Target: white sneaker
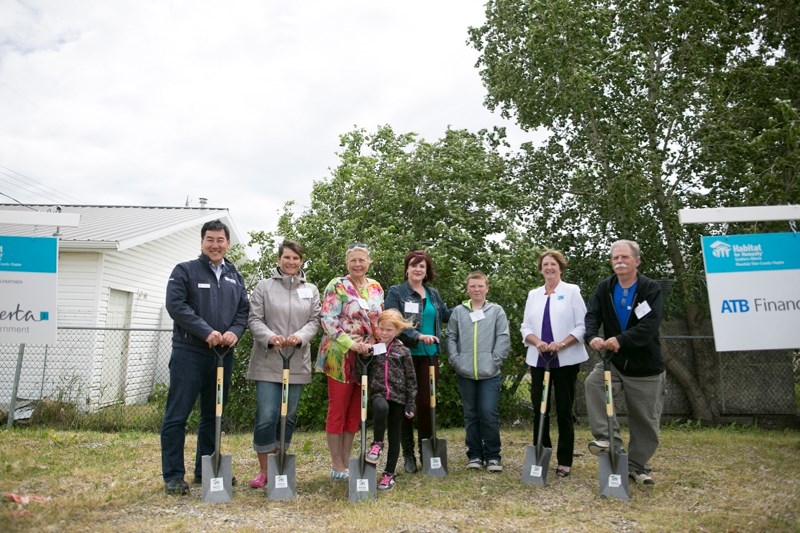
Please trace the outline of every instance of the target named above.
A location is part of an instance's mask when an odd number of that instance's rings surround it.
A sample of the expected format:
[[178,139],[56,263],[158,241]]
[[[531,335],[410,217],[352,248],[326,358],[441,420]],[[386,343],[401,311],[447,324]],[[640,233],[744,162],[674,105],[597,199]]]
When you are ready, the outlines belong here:
[[589,452],[596,456],[607,453],[610,447],[609,441],[604,440],[594,440],[589,442],[588,446]]
[[645,472],[630,472],[629,476],[636,484],[647,485],[654,485],[655,483],[653,479],[650,475]]
[[483,463],[481,459],[470,459],[467,465],[467,469],[478,470],[479,470],[483,468]]
[[503,467],[500,460],[498,459],[493,459],[488,461],[487,466],[487,471],[492,472],[501,472],[503,471]]

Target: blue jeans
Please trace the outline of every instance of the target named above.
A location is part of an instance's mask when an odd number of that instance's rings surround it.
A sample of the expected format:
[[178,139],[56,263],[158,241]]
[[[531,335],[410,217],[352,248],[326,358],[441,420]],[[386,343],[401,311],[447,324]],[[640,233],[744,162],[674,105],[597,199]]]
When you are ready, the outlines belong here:
[[467,454],[469,460],[478,459],[485,461],[494,459],[500,460],[501,443],[500,439],[499,402],[499,396],[503,378],[499,375],[492,378],[478,380],[457,376],[457,380],[462,401],[465,422]]
[[[280,438],[280,420],[282,383],[277,382],[256,381],[256,409],[254,429],[253,447],[256,452],[261,453],[271,452],[279,448]],[[294,429],[297,409],[302,394],[303,384],[288,384],[288,397],[285,440],[287,448],[291,441]]]
[[[166,407],[161,429],[162,476],[164,480],[183,479],[185,474],[184,453],[186,423],[199,396],[200,409],[194,474],[199,477],[202,472],[201,461],[202,455],[212,455],[215,446],[216,388],[216,357],[212,351],[210,355],[174,346],[169,364],[170,374],[170,383]],[[223,385],[223,406],[226,402],[230,385],[233,360],[233,350],[229,350],[223,361],[224,372]]]

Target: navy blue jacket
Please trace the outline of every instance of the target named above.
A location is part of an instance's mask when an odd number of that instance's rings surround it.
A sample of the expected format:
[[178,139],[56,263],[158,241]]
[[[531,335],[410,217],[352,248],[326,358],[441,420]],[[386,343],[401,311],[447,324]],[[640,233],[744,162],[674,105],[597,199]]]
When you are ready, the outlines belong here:
[[[402,284],[390,286],[384,302],[384,309],[395,308],[407,319],[414,323],[416,327],[407,329],[400,333],[398,337],[406,346],[412,349],[418,345],[420,335],[419,331],[423,301],[419,294],[415,292],[407,282]],[[452,312],[443,301],[435,288],[424,285],[430,295],[431,303],[436,309],[435,331],[434,335],[440,340],[439,352],[443,351],[444,343],[441,332],[441,324],[448,321]],[[405,313],[405,302],[414,302],[418,304],[420,313]]]
[[173,347],[182,347],[205,353],[213,353],[205,341],[209,334],[215,330],[223,334],[229,330],[241,340],[246,326],[250,307],[243,278],[238,272],[233,264],[225,260],[223,270],[219,282],[210,266],[210,260],[202,253],[197,259],[178,264],[173,270],[167,285],[166,300],[166,309],[174,322],[173,331]]
[[[653,376],[664,372],[665,368],[660,348],[659,328],[663,315],[663,300],[662,291],[659,283],[638,273],[638,282],[627,326],[623,331],[614,307],[613,294],[617,278],[613,275],[601,281],[588,303],[585,321],[586,328],[584,340],[587,344],[595,337],[599,336],[599,327],[603,326],[603,339],[617,337],[621,349],[612,356],[611,362],[622,374],[637,377]],[[640,319],[636,317],[635,308],[645,300],[652,310]]]

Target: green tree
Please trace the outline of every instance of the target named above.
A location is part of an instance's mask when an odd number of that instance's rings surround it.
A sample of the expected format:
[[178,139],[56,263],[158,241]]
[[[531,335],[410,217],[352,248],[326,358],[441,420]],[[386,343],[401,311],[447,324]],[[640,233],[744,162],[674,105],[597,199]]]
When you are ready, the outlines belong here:
[[[471,133],[464,130],[447,130],[442,138],[434,142],[425,142],[412,133],[397,134],[387,125],[372,133],[358,128],[340,137],[339,163],[329,179],[314,183],[309,208],[297,215],[288,204],[280,220],[277,235],[298,240],[306,247],[306,275],[322,290],[329,280],[345,273],[344,254],[351,243],[369,244],[373,261],[369,274],[387,288],[404,280],[403,258],[412,249],[425,249],[432,257],[436,270],[435,286],[449,306],[465,300],[464,282],[468,271],[482,269],[492,278],[491,299],[511,308],[526,294],[506,290],[506,277],[500,275],[510,257],[502,243],[503,236],[512,228],[513,213],[518,207],[518,196],[506,178],[505,160],[500,153],[503,142],[503,131]],[[439,402],[443,408],[439,418],[442,424],[461,423],[458,394],[452,374],[444,365]],[[266,251],[271,253],[274,236],[260,235]],[[519,327],[521,312],[511,317],[515,328]],[[510,374],[516,374],[513,360],[509,365]]]
[[[796,49],[796,26],[771,22],[764,4],[741,1],[634,1],[623,5],[612,1],[537,0],[490,0],[486,7],[486,23],[470,30],[470,42],[479,52],[478,68],[488,92],[485,103],[528,129],[544,128],[550,136],[541,146],[527,145],[511,169],[520,190],[531,191],[528,208],[519,213],[519,233],[529,240],[547,237],[574,258],[584,287],[596,284],[611,240],[633,237],[642,244],[645,257],[642,268],[653,277],[675,279],[670,310],[684,321],[690,335],[704,334],[707,314],[698,236],[704,228],[680,226],[677,215],[678,208],[730,205],[757,198],[767,199],[775,188],[766,177],[781,183],[795,183],[797,166],[796,137],[793,152],[782,137],[796,134],[797,100],[782,107],[789,123],[771,124],[758,111],[774,96],[766,86],[757,94],[754,75],[750,94],[744,94],[736,87],[736,76],[746,76],[748,67],[765,73],[790,41]],[[696,343],[694,347],[694,370],[666,351],[666,367],[684,388],[696,418],[713,423],[719,422],[715,355]],[[736,116],[750,116],[765,127],[757,131],[733,126],[733,117],[723,116],[733,93],[741,97],[735,102]],[[713,186],[724,172],[732,173],[748,193],[738,198],[729,195],[733,180],[720,187]],[[722,166],[742,137],[751,139],[750,153],[742,153],[734,166]],[[761,156],[761,181],[743,169]],[[727,136],[732,141],[728,151],[713,151],[714,139]],[[785,157],[777,168],[769,168],[770,148]],[[773,2],[774,12],[789,13],[786,2]],[[796,75],[797,60],[781,64]],[[754,193],[761,186],[771,192]],[[782,170],[795,177],[779,176]],[[793,42],[785,37],[794,31]]]

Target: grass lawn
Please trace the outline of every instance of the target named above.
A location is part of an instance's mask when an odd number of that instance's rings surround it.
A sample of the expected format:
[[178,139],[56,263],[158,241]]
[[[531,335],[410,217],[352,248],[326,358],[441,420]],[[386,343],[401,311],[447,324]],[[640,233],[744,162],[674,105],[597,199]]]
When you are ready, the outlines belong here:
[[[462,429],[439,431],[448,442],[450,474],[441,480],[420,474],[399,476],[395,490],[380,494],[377,501],[352,504],[348,501],[348,483],[329,479],[329,459],[323,432],[297,432],[292,450],[297,456],[297,499],[284,502],[267,501],[265,492],[250,489],[246,484],[257,468],[249,433],[223,437],[223,452],[233,456],[233,470],[239,481],[232,503],[207,504],[200,501],[200,486],[193,486],[189,497],[167,497],[162,488],[158,435],[149,433],[120,433],[70,432],[28,428],[0,431],[0,492],[45,497],[45,501],[33,501],[24,506],[4,498],[0,508],[0,531],[93,531],[117,533],[139,531],[547,531],[800,531],[800,432],[734,428],[710,429],[663,428],[661,448],[652,462],[655,487],[631,486],[631,501],[603,501],[598,495],[598,460],[585,451],[590,435],[585,427],[578,427],[573,475],[563,480],[555,476],[555,452],[551,463],[547,488],[531,487],[520,483],[520,472],[531,429],[503,429],[503,474],[466,471]],[[187,437],[186,459],[194,457],[194,435]]]

